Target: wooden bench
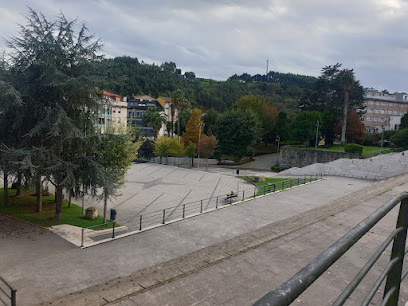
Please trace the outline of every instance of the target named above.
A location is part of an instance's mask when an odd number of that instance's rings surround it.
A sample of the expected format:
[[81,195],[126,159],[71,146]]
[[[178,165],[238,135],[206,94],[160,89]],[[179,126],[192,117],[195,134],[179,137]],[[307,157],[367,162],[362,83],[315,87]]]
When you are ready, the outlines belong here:
[[224,202],[231,202],[232,200],[233,199],[238,197],[238,195],[233,192],[230,192],[232,193],[226,195],[226,198],[224,198]]

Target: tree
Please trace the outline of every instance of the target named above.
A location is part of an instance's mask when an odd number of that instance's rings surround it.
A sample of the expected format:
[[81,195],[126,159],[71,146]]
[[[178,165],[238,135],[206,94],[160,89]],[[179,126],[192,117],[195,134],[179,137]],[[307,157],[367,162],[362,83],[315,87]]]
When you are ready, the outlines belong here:
[[105,223],[107,219],[107,201],[110,196],[114,196],[119,188],[125,183],[125,175],[129,167],[137,156],[137,153],[140,146],[140,142],[133,142],[129,135],[101,134],[97,142],[97,147],[95,151],[97,154],[99,163],[104,167],[105,173],[103,179],[108,180],[108,183],[101,183],[103,190],[103,196],[104,204],[103,217]]
[[215,150],[218,146],[218,142],[215,136],[208,136],[204,134],[205,135],[202,135],[198,143],[197,150],[198,154],[203,157],[206,158],[206,170],[208,170],[208,158],[210,158],[213,154]]
[[239,109],[245,109],[253,111],[256,115],[261,123],[262,129],[262,137],[265,143],[272,142],[275,140],[276,133],[275,128],[276,121],[279,111],[275,106],[270,105],[264,97],[252,95],[247,95],[237,100],[233,105],[234,106]]
[[154,150],[155,146],[154,142],[148,139],[143,142],[138,151],[138,153],[139,155],[148,159],[152,158],[154,155]]
[[190,159],[191,157],[191,167],[194,167],[194,158],[197,154],[196,153],[196,144],[192,143],[190,143],[185,149],[185,153]]
[[296,116],[295,120],[292,124],[292,138],[299,141],[307,142],[309,146],[315,146],[316,136],[317,121],[320,125],[322,121],[321,117],[321,113],[316,111],[302,111]]
[[363,89],[358,80],[355,79],[353,69],[341,69],[342,64],[339,63],[327,66],[322,69],[322,73],[311,90],[306,90],[300,101],[300,105],[303,110],[317,111],[322,112],[328,110],[336,116],[336,120],[330,119],[330,122],[324,128],[326,138],[331,142],[331,138],[334,133],[335,126],[332,121],[343,121],[345,125],[347,121],[345,118],[352,107],[359,109],[363,109]]
[[[180,126],[181,114],[183,110],[183,109],[187,108],[191,105],[190,104],[185,96],[183,91],[180,89],[178,89],[171,93],[172,103],[174,110],[177,110],[177,135],[180,136]],[[173,115],[172,113],[172,117],[173,119]]]
[[237,162],[247,153],[248,147],[254,143],[261,136],[261,125],[257,117],[252,111],[238,109],[240,110],[231,110],[224,113],[219,116],[216,127],[215,134],[219,142],[220,150],[223,154],[235,156],[234,157]]
[[340,85],[343,89],[344,93],[344,102],[342,126],[341,137],[341,141],[342,145],[346,145],[346,139],[347,119],[347,115],[349,111],[349,95],[352,88],[352,86],[354,79],[354,75],[353,70],[349,70],[345,69],[339,73],[338,78]]
[[390,138],[391,142],[400,147],[408,147],[408,128],[405,128],[400,130]]
[[219,114],[215,109],[211,108],[205,112],[202,117],[202,119],[205,125],[204,128],[204,132],[206,135],[210,135],[210,136],[214,134],[214,130],[216,125],[217,117],[218,119]]
[[[362,144],[364,140],[364,134],[365,134],[363,125],[359,116],[356,110],[352,109],[348,115],[347,118],[347,128],[345,136],[347,144],[348,143],[353,143]],[[342,132],[343,122],[339,122],[339,123],[336,128],[337,133],[339,134]]]
[[16,137],[16,133],[18,129],[19,122],[18,115],[22,105],[22,101],[20,95],[13,86],[2,81],[0,81],[0,168],[3,173],[4,195],[3,193],[5,207],[8,207],[9,203],[8,194],[8,178],[10,173],[16,168],[14,163],[16,160],[16,152],[12,150],[16,147],[18,141],[20,141],[19,137]]
[[152,127],[154,132],[154,138],[157,139],[157,136],[159,131],[163,124],[166,124],[167,120],[166,116],[160,113],[160,112],[157,108],[153,107],[149,107],[146,111],[143,116],[143,123]]
[[154,153],[156,156],[160,156],[160,162],[162,162],[162,157],[175,156],[179,157],[184,155],[184,146],[178,142],[179,141],[175,138],[171,138],[167,136],[163,136],[155,142],[155,146]]
[[404,114],[401,118],[400,128],[401,130],[407,128],[408,128],[408,113]]
[[290,134],[289,128],[290,124],[288,116],[284,111],[280,111],[278,114],[276,121],[276,136],[279,136],[281,141],[287,140],[289,137],[289,132]]
[[[111,194],[122,182],[117,174],[118,169],[108,173],[110,162],[97,153],[101,145],[100,141],[108,145],[103,139],[96,136],[93,124],[98,110],[98,91],[99,79],[94,76],[93,64],[101,59],[98,53],[101,46],[99,41],[88,35],[86,25],[79,26],[78,31],[76,21],[68,21],[62,13],[55,21],[50,21],[42,14],[30,9],[27,25],[20,27],[20,36],[11,38],[8,42],[10,62],[9,62],[12,84],[21,94],[23,105],[20,112],[21,122],[19,129],[24,137],[24,148],[28,151],[19,169],[29,169],[34,177],[40,178],[44,175],[55,187],[55,219],[62,220],[62,188],[73,191],[74,196],[87,192],[92,196],[99,196],[98,191],[101,187],[105,194]],[[124,157],[119,154],[115,163],[123,166],[128,163],[120,159]]]
[[182,141],[185,146],[187,146],[191,143],[197,144],[198,142],[200,130],[200,125],[201,127],[201,132],[203,132],[203,123],[205,123],[201,120],[202,112],[200,109],[195,108],[191,114],[190,118],[187,122],[186,126],[186,130],[182,135]]

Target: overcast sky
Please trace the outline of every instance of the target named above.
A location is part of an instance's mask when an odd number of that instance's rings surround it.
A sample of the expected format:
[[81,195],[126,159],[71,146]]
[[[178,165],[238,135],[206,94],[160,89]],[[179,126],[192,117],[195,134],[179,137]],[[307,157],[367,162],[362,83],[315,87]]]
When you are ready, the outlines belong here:
[[[266,62],[269,58],[269,70],[319,76],[322,67],[340,62],[344,68],[353,68],[363,86],[394,91],[408,91],[408,0],[234,0],[91,0],[0,0],[0,35],[6,38],[18,35],[18,23],[25,24],[25,17],[28,13],[27,6],[40,11],[52,20],[62,11],[68,19],[77,19],[85,22],[92,33],[101,38],[104,44],[104,53],[109,57],[128,55],[150,63],[175,62],[182,71],[194,71],[197,76],[223,80],[236,73],[265,74]],[[0,48],[4,49],[4,42],[0,42]]]

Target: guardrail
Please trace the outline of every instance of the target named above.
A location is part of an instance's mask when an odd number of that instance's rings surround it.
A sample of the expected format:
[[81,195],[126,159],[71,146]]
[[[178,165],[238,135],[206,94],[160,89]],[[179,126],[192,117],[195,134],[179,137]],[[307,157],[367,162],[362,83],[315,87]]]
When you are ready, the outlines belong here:
[[[16,306],[16,293],[18,291],[11,286],[1,277],[0,278],[0,302],[6,305]],[[3,299],[4,295],[6,298],[6,300]],[[4,288],[4,284],[6,288]]]
[[398,305],[399,294],[401,281],[405,278],[408,273],[408,269],[402,273],[404,256],[408,252],[405,248],[408,222],[408,193],[402,193],[394,197],[379,208],[318,256],[311,262],[283,284],[275,290],[268,293],[253,305],[288,305],[292,302],[302,293],[335,262],[377,223],[395,207],[400,204],[399,214],[397,221],[396,228],[378,248],[365,265],[343,291],[332,305],[343,305],[347,300],[380,257],[384,250],[394,241],[390,260],[364,299],[362,305],[369,305],[375,294],[385,279],[387,278],[383,296],[382,305]]
[[[115,226],[110,222],[85,228],[82,229],[81,238],[81,247],[103,240],[114,238],[130,232],[135,233],[176,221],[211,211],[217,210],[226,206],[271,193],[279,192],[297,186],[312,182],[322,178],[321,173],[320,175],[298,178],[294,178],[274,183],[268,183],[248,189],[241,190],[230,194],[224,194],[188,203],[181,204],[156,211],[150,212],[115,220],[116,224],[121,225],[116,229],[122,231],[117,236],[115,233]],[[102,231],[98,231],[97,228],[102,228]]]

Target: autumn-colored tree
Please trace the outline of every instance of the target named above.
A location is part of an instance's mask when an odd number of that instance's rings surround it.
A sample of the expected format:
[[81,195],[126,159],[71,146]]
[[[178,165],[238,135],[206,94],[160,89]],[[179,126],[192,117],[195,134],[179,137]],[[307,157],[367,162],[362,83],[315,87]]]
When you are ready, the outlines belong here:
[[214,137],[216,136],[208,136],[204,134],[205,135],[201,135],[201,137],[198,143],[197,149],[197,153],[204,158],[206,158],[206,169],[208,169],[208,158],[212,156],[215,150],[218,146],[218,140]]
[[[362,144],[364,140],[364,128],[360,118],[357,112],[353,107],[347,117],[346,139],[348,143],[357,143]],[[341,134],[343,124],[342,120],[337,126],[336,129],[336,134]]]
[[199,139],[199,133],[200,127],[199,127],[201,124],[201,131],[203,134],[203,121],[201,120],[202,112],[200,109],[195,108],[191,114],[190,118],[187,122],[186,127],[186,131],[183,133],[182,138],[182,142],[183,142],[185,146],[187,146],[191,143],[197,144]]

